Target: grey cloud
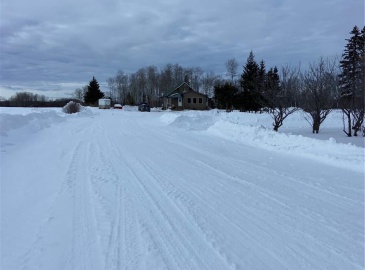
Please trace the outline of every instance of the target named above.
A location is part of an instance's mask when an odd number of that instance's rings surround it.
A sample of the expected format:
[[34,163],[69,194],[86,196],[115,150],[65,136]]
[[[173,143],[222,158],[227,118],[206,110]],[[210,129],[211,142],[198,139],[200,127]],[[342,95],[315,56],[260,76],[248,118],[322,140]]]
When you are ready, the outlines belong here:
[[[207,71],[213,70],[218,73],[225,73],[224,61],[234,56],[243,66],[250,50],[254,50],[257,60],[265,59],[268,66],[312,61],[322,56],[331,56],[342,52],[348,33],[355,24],[362,25],[364,5],[363,0],[310,0],[306,1],[292,0],[255,1],[245,0],[219,1],[204,0],[198,1],[148,1],[144,0],[130,1],[109,0],[105,1],[72,0],[56,1],[43,0],[25,1],[2,0],[1,29],[1,84],[7,85],[16,84],[32,85],[37,82],[45,81],[51,84],[71,82],[88,82],[93,75],[103,83],[107,77],[113,76],[119,68],[131,73],[141,67],[152,64],[161,67],[167,63],[178,63],[185,66],[198,66]],[[65,91],[63,86],[60,91]]]

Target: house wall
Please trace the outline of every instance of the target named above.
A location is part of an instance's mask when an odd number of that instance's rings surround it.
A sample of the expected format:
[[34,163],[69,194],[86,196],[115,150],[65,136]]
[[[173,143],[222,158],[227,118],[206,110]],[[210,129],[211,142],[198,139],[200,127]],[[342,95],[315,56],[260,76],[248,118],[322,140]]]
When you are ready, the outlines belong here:
[[[199,110],[206,110],[207,108],[207,97],[204,95],[198,94],[200,93],[188,92],[190,93],[185,93],[184,96],[183,103],[184,109]],[[200,100],[198,99],[201,99],[201,103],[199,103]]]
[[168,98],[164,97],[163,104],[166,109],[177,109],[178,105],[178,101],[177,98]]
[[[174,98],[169,98],[165,96],[163,100],[164,107],[167,108],[171,108],[175,110],[181,110],[185,109],[196,110],[207,110],[208,108],[208,97],[203,94],[194,91],[188,84],[184,83],[178,87],[173,91],[169,93],[169,96],[175,96]],[[178,99],[175,94],[180,93],[182,97],[183,95],[182,106],[178,106]]]
[[168,102],[169,99],[167,97],[163,97],[163,107],[166,108],[167,108]]
[[178,102],[177,98],[171,98],[171,108],[173,109],[178,107]]

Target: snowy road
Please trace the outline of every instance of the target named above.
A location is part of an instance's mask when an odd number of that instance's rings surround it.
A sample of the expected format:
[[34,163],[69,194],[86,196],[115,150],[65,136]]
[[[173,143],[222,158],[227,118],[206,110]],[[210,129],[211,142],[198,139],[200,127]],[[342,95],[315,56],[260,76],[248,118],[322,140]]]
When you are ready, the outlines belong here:
[[229,141],[204,132],[187,130],[168,125],[160,120],[161,112],[146,113],[110,110],[99,112],[91,116],[76,117],[55,123],[34,133],[15,145],[8,144],[2,148],[1,159],[1,270],[33,269],[205,269],[364,269],[364,174],[359,171],[334,167],[309,159],[283,154]]

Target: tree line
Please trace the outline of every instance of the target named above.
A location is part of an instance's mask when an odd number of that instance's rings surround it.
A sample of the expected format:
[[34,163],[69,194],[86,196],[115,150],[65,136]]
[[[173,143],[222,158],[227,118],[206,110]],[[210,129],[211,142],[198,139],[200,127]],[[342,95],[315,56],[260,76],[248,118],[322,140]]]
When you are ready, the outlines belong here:
[[229,111],[234,108],[243,111],[268,112],[273,119],[273,127],[276,132],[288,116],[301,108],[304,114],[304,118],[308,121],[312,128],[313,133],[318,133],[321,125],[328,115],[334,109],[341,109],[343,113],[343,130],[347,136],[357,136],[359,131],[365,133],[364,129],[365,85],[364,81],[365,75],[365,59],[364,55],[365,39],[365,26],[361,31],[356,25],[351,32],[340,61],[336,59],[327,59],[321,58],[317,61],[309,64],[309,69],[301,71],[300,66],[296,67],[287,65],[280,68],[274,67],[267,70],[264,61],[256,62],[253,52],[251,51],[244,66],[243,71],[239,78],[235,80],[237,66],[232,60],[227,64],[232,72],[231,80],[215,86],[214,95],[217,107]]
[[[214,86],[222,82],[223,80],[222,76],[215,73],[213,71],[205,72],[199,67],[184,68],[178,64],[167,64],[162,68],[160,69],[153,65],[138,69],[135,73],[128,74],[119,69],[115,75],[107,79],[108,90],[104,92],[105,97],[110,98],[113,102],[125,105],[134,105],[142,102],[146,102],[153,106],[161,106],[161,97],[164,93],[178,84],[182,83],[186,77],[189,78],[189,83],[192,88],[197,91],[203,93],[212,98],[214,94]],[[74,93],[74,97],[83,100],[89,90],[90,84],[80,88],[76,89]]]
[[80,100],[76,98],[63,98],[52,100],[48,99],[46,96],[33,93],[29,92],[18,92],[12,96],[8,99],[2,98],[0,98],[0,107],[62,107],[64,106],[71,101],[72,101],[80,103]]

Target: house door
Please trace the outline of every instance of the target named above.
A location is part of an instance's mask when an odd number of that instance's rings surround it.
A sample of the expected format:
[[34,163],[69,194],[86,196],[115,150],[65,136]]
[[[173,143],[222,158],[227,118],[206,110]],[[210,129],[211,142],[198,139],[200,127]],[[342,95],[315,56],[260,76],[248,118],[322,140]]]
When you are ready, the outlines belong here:
[[178,99],[178,106],[181,107],[182,105],[182,99],[180,96]]

